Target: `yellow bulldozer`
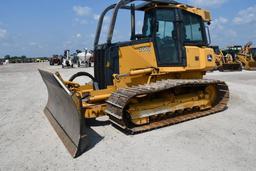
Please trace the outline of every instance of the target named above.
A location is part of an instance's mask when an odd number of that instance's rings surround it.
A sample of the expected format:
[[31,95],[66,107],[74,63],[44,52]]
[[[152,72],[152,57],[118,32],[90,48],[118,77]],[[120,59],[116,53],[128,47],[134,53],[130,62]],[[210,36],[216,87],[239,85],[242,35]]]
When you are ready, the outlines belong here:
[[256,47],[252,47],[251,49],[250,47],[250,52],[254,60],[256,61]]
[[218,70],[222,72],[225,71],[242,71],[242,66],[241,62],[239,62],[237,58],[234,57],[230,54],[225,51],[224,50],[224,54],[222,50],[220,50],[219,46],[211,46],[211,48],[213,48],[215,55],[216,65],[216,69],[214,70]]
[[[66,147],[73,157],[77,157],[87,150],[90,142],[86,130],[89,126],[85,121],[107,115],[111,123],[126,133],[135,134],[213,114],[225,110],[229,99],[229,89],[225,82],[211,79],[202,79],[207,71],[215,68],[214,54],[213,49],[209,47],[206,23],[210,24],[211,18],[208,11],[170,0],[145,0],[139,3],[135,0],[121,0],[115,4],[108,6],[102,13],[99,19],[94,44],[94,76],[86,72],[79,72],[67,80],[63,80],[59,73],[52,73],[47,71],[39,70],[48,90],[48,102],[44,111],[49,120]],[[131,39],[124,42],[111,42],[119,10],[129,10],[131,15]],[[113,11],[106,42],[99,45],[100,37],[104,18],[109,11]],[[136,34],[136,11],[144,11],[144,22],[141,34]],[[93,81],[86,84],[80,84],[74,81],[78,77],[88,77]]]
[[237,58],[241,63],[242,64],[244,69],[247,70],[256,70],[256,62],[254,58],[253,57],[252,52],[251,54],[250,50],[252,47],[252,42],[249,42],[245,44],[244,47],[240,46],[239,46],[230,47],[237,51],[239,52],[237,53],[236,54]]

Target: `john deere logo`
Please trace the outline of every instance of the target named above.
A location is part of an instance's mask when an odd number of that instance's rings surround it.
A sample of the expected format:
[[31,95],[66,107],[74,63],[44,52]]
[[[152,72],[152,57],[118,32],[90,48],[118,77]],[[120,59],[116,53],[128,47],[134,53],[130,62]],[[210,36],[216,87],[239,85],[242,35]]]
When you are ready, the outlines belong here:
[[207,59],[210,63],[213,59],[212,55],[208,55],[207,58]]

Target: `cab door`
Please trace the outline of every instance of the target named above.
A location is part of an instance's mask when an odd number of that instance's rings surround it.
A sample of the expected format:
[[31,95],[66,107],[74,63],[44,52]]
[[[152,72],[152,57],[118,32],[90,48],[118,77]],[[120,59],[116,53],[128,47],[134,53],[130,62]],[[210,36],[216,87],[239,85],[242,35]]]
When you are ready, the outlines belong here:
[[155,13],[156,18],[155,27],[155,42],[157,54],[158,64],[160,66],[181,66],[185,64],[184,61],[184,57],[182,57],[182,52],[181,54],[182,48],[181,50],[182,46],[179,45],[180,41],[179,42],[180,37],[178,36],[179,34],[178,30],[179,31],[177,22],[175,20],[175,12],[177,12],[173,9],[157,9]]

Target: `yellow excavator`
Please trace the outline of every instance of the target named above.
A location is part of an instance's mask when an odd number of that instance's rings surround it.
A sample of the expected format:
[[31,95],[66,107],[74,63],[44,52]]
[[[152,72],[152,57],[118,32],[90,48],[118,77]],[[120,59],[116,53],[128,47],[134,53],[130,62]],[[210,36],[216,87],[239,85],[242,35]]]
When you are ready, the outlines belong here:
[[[230,54],[225,51],[223,52],[224,51],[220,50],[219,46],[211,46],[211,48],[213,48],[215,55],[216,65],[216,69],[214,70],[218,70],[222,72],[225,71],[242,71],[242,64],[235,58]],[[225,52],[225,56],[224,54]]]
[[[222,81],[202,78],[207,72],[215,67],[214,53],[208,42],[209,31],[205,25],[210,23],[211,17],[208,11],[176,2],[172,0],[145,0],[139,4],[138,0],[121,0],[117,3],[109,6],[102,13],[99,20],[94,43],[94,76],[86,72],[79,72],[67,80],[63,80],[59,73],[52,73],[47,71],[39,70],[48,90],[48,102],[44,111],[49,120],[66,147],[73,157],[77,157],[89,148],[89,135],[86,130],[89,126],[86,121],[107,115],[111,123],[126,133],[135,134],[213,114],[225,110],[229,99],[229,92],[227,84]],[[131,37],[129,41],[121,42],[111,42],[119,10],[129,10],[131,14]],[[105,16],[109,11],[113,12],[106,40],[104,44],[99,44],[103,21]],[[144,12],[144,22],[141,34],[136,34],[136,11]],[[93,81],[84,85],[75,82],[76,77],[89,77]]]

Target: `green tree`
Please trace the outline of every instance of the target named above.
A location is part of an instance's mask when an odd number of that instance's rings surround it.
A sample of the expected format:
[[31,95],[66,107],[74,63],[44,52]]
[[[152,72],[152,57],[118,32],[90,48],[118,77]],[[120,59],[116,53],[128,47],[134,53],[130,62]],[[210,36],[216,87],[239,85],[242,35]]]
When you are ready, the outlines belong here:
[[12,57],[10,55],[5,55],[4,59],[8,60]]

